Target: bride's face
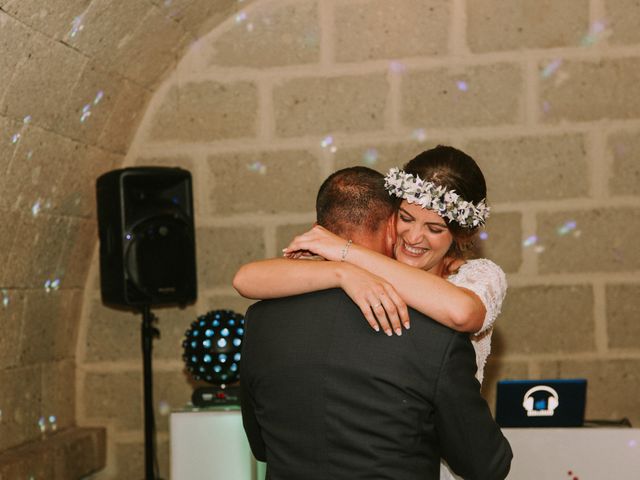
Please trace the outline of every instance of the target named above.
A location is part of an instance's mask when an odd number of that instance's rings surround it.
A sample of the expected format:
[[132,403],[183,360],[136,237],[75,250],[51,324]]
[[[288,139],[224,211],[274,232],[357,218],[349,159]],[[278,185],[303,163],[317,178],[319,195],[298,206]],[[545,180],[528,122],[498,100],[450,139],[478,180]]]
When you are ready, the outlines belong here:
[[397,240],[394,249],[394,255],[397,260],[408,265],[429,271],[437,269],[441,264],[453,241],[453,237],[444,220],[434,211],[425,209],[420,206],[403,201],[399,209],[396,226]]

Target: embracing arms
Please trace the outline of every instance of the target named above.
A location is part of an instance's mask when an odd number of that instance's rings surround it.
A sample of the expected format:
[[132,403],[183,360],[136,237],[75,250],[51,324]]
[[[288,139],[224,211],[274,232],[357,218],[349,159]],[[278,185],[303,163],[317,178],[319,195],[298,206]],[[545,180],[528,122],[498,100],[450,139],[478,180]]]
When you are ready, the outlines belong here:
[[240,268],[233,279],[233,286],[242,295],[248,298],[261,299],[277,298],[333,288],[342,288],[359,307],[371,327],[378,332],[380,325],[387,335],[391,335],[393,330],[400,334],[400,324],[409,325],[409,318],[406,304],[390,283],[356,266],[343,262],[331,262],[319,260],[295,260],[284,258],[277,258],[248,263]]
[[235,276],[233,284],[237,291],[245,297],[264,299],[298,294],[330,288],[343,288],[359,307],[373,328],[379,323],[389,333],[387,315],[394,330],[398,333],[401,323],[408,327],[407,304],[442,324],[461,332],[479,332],[483,326],[487,311],[485,305],[478,295],[469,289],[458,286],[432,273],[412,267],[355,244],[351,245],[342,263],[341,260],[346,241],[323,228],[317,226],[304,234],[296,237],[285,252],[310,251],[332,261],[305,261],[286,259],[274,259],[250,263],[242,267]]
[[[407,265],[361,246],[353,244],[349,249],[344,261],[360,267],[382,278],[393,285],[407,305],[443,324],[458,331],[467,332],[477,332],[482,328],[486,313],[485,305],[475,293],[468,289],[457,286],[438,275]],[[319,226],[315,226],[307,232],[296,237],[286,249],[285,253],[306,250],[310,251],[329,260],[340,260],[346,240]]]

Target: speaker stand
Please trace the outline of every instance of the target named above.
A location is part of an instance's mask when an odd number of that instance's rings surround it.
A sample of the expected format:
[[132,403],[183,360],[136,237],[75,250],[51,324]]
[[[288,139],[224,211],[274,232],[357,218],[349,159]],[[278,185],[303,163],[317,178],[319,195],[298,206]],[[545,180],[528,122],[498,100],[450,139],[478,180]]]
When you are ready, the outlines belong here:
[[152,313],[149,305],[143,305],[142,310],[143,319],[142,322],[141,334],[143,361],[144,395],[144,420],[145,442],[145,480],[156,480],[155,471],[155,465],[156,455],[155,448],[156,444],[155,439],[155,424],[153,402],[152,353],[153,338],[159,337],[160,331],[152,325],[157,319]]

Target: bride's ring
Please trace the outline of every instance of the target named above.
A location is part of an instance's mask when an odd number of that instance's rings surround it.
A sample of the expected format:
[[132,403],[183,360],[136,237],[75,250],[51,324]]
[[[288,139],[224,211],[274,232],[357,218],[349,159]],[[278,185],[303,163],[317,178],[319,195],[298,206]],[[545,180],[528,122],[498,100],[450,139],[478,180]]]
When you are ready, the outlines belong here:
[[375,304],[377,305],[372,305],[371,308],[374,309],[382,305],[381,301],[380,303]]

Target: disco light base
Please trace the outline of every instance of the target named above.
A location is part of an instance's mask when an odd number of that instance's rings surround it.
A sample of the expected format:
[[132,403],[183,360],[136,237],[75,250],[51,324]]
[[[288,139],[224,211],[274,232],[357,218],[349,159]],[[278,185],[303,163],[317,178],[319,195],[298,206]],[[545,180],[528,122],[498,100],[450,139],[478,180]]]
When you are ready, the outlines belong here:
[[235,405],[239,405],[240,401],[239,397],[240,393],[240,388],[237,386],[227,386],[226,388],[216,387],[200,387],[193,391],[192,398],[192,404],[196,407],[202,408],[214,406]]

